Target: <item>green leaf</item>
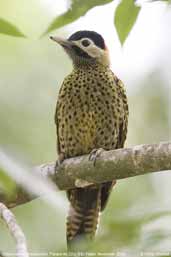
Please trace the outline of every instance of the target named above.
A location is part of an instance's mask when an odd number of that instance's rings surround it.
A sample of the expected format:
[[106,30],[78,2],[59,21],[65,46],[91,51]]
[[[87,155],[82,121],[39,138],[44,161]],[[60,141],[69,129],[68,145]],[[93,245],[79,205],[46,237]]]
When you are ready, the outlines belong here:
[[2,201],[3,195],[9,195],[7,196],[11,197],[15,189],[16,185],[16,183],[2,170],[0,170],[0,201]]
[[25,36],[18,28],[7,21],[3,20],[5,19],[0,18],[0,33],[3,34],[4,34],[17,37],[25,37]]
[[68,11],[61,15],[55,18],[49,26],[43,35],[44,35],[55,29],[57,29],[70,23],[74,21],[80,17],[81,16],[85,15],[87,12],[87,11],[96,6],[107,4],[108,3],[113,1],[111,0],[72,0],[72,3]]
[[114,20],[116,29],[120,40],[121,44],[123,44],[132,28],[138,16],[140,9],[140,7],[136,6],[135,7],[134,0],[122,0],[120,4],[118,6],[115,13],[115,18]]

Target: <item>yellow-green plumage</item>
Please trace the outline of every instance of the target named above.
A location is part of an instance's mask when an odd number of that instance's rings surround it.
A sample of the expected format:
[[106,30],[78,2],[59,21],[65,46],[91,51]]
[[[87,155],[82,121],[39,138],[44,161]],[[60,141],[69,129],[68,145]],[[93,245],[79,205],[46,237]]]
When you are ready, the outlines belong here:
[[118,138],[121,133],[122,138],[121,142],[125,140],[127,129],[127,102],[123,86],[120,80],[117,79],[109,68],[97,64],[93,66],[74,69],[72,73],[68,76],[65,79],[59,93],[57,106],[56,119],[58,126],[58,143],[59,153],[63,153],[65,158],[90,153],[91,150],[95,148],[103,148],[107,150],[116,148],[117,147],[121,147]]
[[[108,67],[96,64],[97,65],[79,68],[75,68],[71,74],[65,78],[59,93],[55,119],[57,125],[58,139],[58,152],[64,159],[71,157],[90,153],[95,148],[101,148],[108,150],[122,147],[126,138],[128,109],[126,97],[122,82],[116,77]],[[67,229],[68,240],[71,240],[75,235],[81,226],[81,223],[84,218],[85,225],[84,232],[90,234],[94,235],[96,229],[98,214],[100,207],[101,189],[92,189],[90,187],[86,189],[74,189],[69,191],[69,198],[71,202],[71,209],[67,224],[68,228]],[[91,197],[91,193],[95,195],[95,199],[93,199],[87,211],[83,210],[86,206],[77,198]],[[86,220],[93,226],[86,227]]]
[[[56,110],[55,119],[57,130],[57,148],[60,161],[70,157],[88,154],[94,149],[102,148],[106,150],[122,148],[126,139],[128,119],[128,109],[127,100],[123,84],[113,73],[109,67],[108,59],[106,59],[107,53],[103,39],[100,35],[95,32],[87,31],[81,31],[74,34],[66,41],[56,38],[51,38],[61,44],[72,59],[74,64],[74,68],[71,74],[66,77],[59,92]],[[85,188],[79,188],[68,190],[67,195],[70,202],[70,209],[67,221],[67,241],[69,246],[79,238],[82,237],[93,238],[97,227],[99,212],[103,210],[106,205],[110,192],[116,181],[112,181],[98,185]],[[85,42],[88,38],[92,40],[81,45],[82,36]]]

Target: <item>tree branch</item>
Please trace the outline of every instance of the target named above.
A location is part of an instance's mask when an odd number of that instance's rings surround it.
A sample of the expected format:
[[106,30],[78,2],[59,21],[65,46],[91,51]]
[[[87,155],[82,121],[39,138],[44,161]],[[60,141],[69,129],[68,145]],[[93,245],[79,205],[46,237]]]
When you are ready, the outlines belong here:
[[4,204],[0,203],[0,215],[6,224],[10,232],[14,238],[16,242],[16,256],[19,257],[29,257],[29,255],[27,249],[26,240],[23,232],[20,227],[17,223],[15,218],[13,214]]
[[75,187],[79,182],[84,181],[95,184],[113,180],[121,179],[145,174],[155,172],[171,169],[171,143],[167,142],[162,143],[149,145],[139,145],[131,148],[127,148],[102,152],[102,153],[96,162],[95,166],[88,160],[89,156],[83,156],[70,159],[66,160],[60,168],[57,173],[56,178],[56,182],[58,186],[61,190],[64,190]]
[[[163,142],[158,144],[140,145],[134,147],[108,151],[103,151],[96,161],[96,165],[94,167],[93,162],[89,161],[89,155],[86,155],[65,160],[57,169],[55,174],[55,163],[46,164],[36,167],[35,172],[41,176],[50,178],[57,186],[58,190],[67,190],[76,187],[84,187],[93,184],[102,183],[108,181],[122,179],[154,172],[162,171],[167,170],[171,170],[171,142]],[[19,187],[16,195],[13,200],[7,201],[5,197],[4,197],[3,201],[10,207],[26,202],[33,199],[34,197],[29,195],[28,193]],[[0,200],[1,202],[1,195]]]

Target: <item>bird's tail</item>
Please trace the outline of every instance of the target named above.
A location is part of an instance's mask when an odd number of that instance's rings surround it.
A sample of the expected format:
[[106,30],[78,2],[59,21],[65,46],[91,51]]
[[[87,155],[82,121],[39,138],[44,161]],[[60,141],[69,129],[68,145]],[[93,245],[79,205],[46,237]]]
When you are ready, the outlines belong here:
[[68,250],[72,251],[75,247],[76,245],[78,248],[78,241],[80,246],[80,241],[84,244],[88,241],[94,237],[97,227],[99,214],[101,206],[101,191],[99,186],[99,188],[90,186],[90,187],[85,188],[73,189],[68,191],[68,197],[70,201],[70,207],[69,214],[67,218],[67,240]]

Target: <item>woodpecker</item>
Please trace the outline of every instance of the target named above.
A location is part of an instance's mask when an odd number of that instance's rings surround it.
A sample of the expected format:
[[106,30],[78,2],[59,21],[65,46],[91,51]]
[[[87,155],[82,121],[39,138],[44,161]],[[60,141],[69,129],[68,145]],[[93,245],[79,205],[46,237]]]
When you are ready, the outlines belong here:
[[[71,59],[73,63],[73,70],[64,80],[60,89],[58,96],[55,115],[55,119],[57,135],[57,149],[59,161],[62,161],[67,158],[91,153],[93,149],[97,149],[102,148],[107,150],[123,148],[127,133],[128,117],[128,104],[124,86],[120,79],[111,71],[110,66],[109,53],[104,40],[101,35],[93,31],[82,30],[73,34],[67,39],[56,37],[49,37],[60,45]],[[91,239],[95,236],[98,220],[99,213],[105,208],[111,190],[116,181],[113,181],[91,186],[84,188],[75,188],[67,191],[67,195],[70,202],[70,208],[67,220],[67,230],[66,235],[69,248],[80,238]]]

